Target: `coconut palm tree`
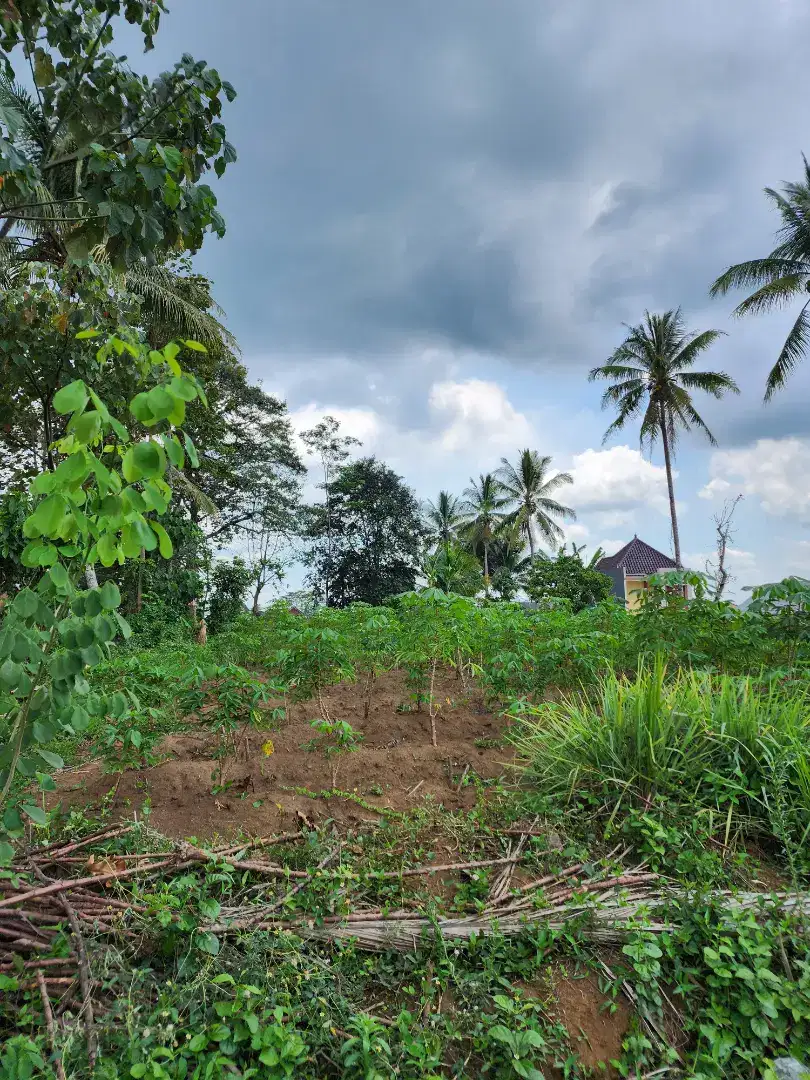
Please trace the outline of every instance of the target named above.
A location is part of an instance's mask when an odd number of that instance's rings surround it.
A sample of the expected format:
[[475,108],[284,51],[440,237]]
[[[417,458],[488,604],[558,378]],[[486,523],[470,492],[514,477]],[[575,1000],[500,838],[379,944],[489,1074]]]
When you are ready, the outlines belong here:
[[571,508],[561,504],[551,497],[559,488],[573,482],[573,477],[565,471],[549,476],[551,456],[539,456],[537,451],[523,449],[516,465],[511,464],[505,457],[501,459],[501,465],[496,474],[503,492],[515,506],[511,516],[518,525],[529,546],[531,559],[535,554],[535,527],[544,541],[551,545],[558,544],[563,537],[562,531],[554,518],[576,519],[576,512]]
[[803,299],[803,304],[766,382],[765,401],[769,400],[775,391],[783,387],[792,371],[810,350],[810,275],[810,165],[803,155],[804,175],[801,181],[784,185],[781,192],[766,187],[765,193],[780,215],[781,225],[776,234],[777,245],[767,256],[730,266],[714,283],[711,289],[711,296],[725,295],[732,289],[753,287],[755,291],[739,304],[733,313],[738,316],[761,313],[786,306],[796,299]]
[[441,490],[435,503],[428,500],[423,509],[425,523],[429,532],[429,540],[434,543],[447,544],[457,539],[458,531],[464,520],[464,516],[460,500],[445,490]]
[[480,546],[483,551],[483,571],[485,590],[489,592],[489,551],[491,543],[505,518],[509,500],[503,493],[500,485],[494,474],[480,474],[478,481],[470,478],[470,486],[465,489],[461,506],[464,516],[463,533],[474,549]]
[[719,398],[728,392],[740,393],[735,383],[726,373],[698,372],[691,370],[699,355],[716,341],[721,332],[716,330],[691,333],[687,331],[680,309],[659,314],[645,313],[644,322],[634,327],[628,327],[629,334],[606,363],[590,371],[589,380],[606,379],[611,383],[602,396],[602,408],[614,406],[618,414],[605,433],[603,444],[615,432],[640,415],[640,443],[651,447],[661,437],[668,488],[674,553],[677,566],[681,569],[681,554],[673,483],[672,462],[679,432],[696,427],[716,446],[716,440],[694,407],[690,392],[700,390]]

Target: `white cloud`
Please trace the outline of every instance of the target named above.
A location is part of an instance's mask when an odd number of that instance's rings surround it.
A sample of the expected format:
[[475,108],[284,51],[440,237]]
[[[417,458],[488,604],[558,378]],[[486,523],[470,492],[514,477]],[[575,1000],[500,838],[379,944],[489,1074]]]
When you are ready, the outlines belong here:
[[516,447],[532,444],[534,436],[532,426],[526,416],[515,409],[501,386],[493,382],[476,379],[471,379],[461,382],[445,381],[434,384],[430,389],[428,401],[432,421],[441,428],[437,442],[442,451],[448,453],[484,449],[496,462],[501,455],[514,453]]
[[668,514],[668,504],[665,469],[648,462],[637,449],[624,445],[604,450],[589,449],[574,456],[571,472],[575,480],[567,501],[576,508],[580,507],[613,515],[613,519],[603,523],[605,528],[619,527],[629,523],[621,518],[634,508],[651,507],[663,514]]
[[810,442],[797,438],[762,439],[752,446],[741,449],[714,452],[710,464],[710,480],[699,493],[701,497],[710,499],[724,497],[737,492],[756,498],[765,512],[774,516],[795,518],[801,521],[810,521],[810,488],[807,479],[810,474]]

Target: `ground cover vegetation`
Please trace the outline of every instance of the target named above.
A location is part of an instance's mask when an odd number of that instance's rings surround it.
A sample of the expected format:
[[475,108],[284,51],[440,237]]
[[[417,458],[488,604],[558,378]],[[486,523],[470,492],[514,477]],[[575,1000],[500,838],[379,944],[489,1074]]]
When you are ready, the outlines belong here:
[[[795,577],[754,589],[745,611],[724,598],[730,511],[718,523],[718,566],[711,578],[682,569],[672,476],[679,431],[704,427],[692,394],[735,392],[730,375],[691,370],[717,332],[689,333],[680,312],[648,314],[593,376],[609,381],[603,402],[618,411],[609,431],[638,420],[643,443],[661,442],[669,483],[676,571],[652,577],[637,613],[616,602],[594,554],[560,546],[575,510],[561,500],[572,479],[531,448],[421,507],[403,480],[326,417],[301,439],[318,472],[319,500],[302,503],[304,467],[283,403],[251,383],[207,282],[188,261],[209,233],[225,229],[205,174],[221,175],[236,159],[221,117],[235,90],[214,71],[187,55],[157,80],[139,78],[113,48],[121,19],[139,28],[148,49],[165,13],[161,0],[16,0],[0,9],[4,66],[0,104],[0,1078],[351,1078],[668,1076],[775,1079],[779,1057],[810,1061],[810,709],[810,582]],[[730,269],[713,288],[760,285],[740,313],[788,300],[804,287],[806,181],[771,195],[784,224],[772,256]],[[766,387],[778,391],[804,350],[807,314],[803,308]],[[307,590],[267,603],[292,558],[308,567]]]

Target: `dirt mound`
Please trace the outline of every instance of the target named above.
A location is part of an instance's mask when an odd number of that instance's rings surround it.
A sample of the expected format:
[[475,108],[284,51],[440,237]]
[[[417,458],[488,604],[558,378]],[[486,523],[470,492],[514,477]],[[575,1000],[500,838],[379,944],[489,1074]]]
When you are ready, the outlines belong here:
[[[171,837],[230,835],[239,830],[266,835],[300,825],[300,813],[313,823],[331,818],[350,825],[377,820],[385,810],[405,811],[430,796],[449,809],[469,808],[475,803],[474,777],[489,781],[508,772],[509,748],[497,744],[504,722],[484,706],[478,691],[466,691],[454,677],[436,678],[438,748],[432,747],[428,712],[401,711],[410,698],[401,672],[382,675],[375,685],[368,719],[364,719],[363,690],[355,684],[339,684],[323,695],[331,719],[348,721],[364,738],[358,751],[340,756],[336,787],[350,797],[313,798],[302,791],[317,793],[332,789],[332,766],[321,751],[301,748],[315,735],[309,723],[319,714],[314,702],[294,704],[282,724],[248,732],[239,741],[238,757],[227,757],[219,785],[216,737],[202,727],[190,733],[166,736],[157,751],[167,759],[152,767],[122,773],[112,804],[113,814],[129,816],[149,799],[152,825]],[[118,777],[107,772],[101,762],[92,762],[60,777],[57,796],[65,807],[93,808],[108,799]],[[205,717],[209,724],[216,718],[210,710]],[[273,753],[263,752],[269,739]]]

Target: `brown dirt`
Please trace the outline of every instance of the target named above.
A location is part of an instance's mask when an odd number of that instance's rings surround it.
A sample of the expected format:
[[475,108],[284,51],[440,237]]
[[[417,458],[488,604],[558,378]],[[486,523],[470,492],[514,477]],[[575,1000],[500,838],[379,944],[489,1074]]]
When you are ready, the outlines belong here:
[[608,999],[600,989],[598,979],[593,973],[576,973],[573,967],[566,967],[562,975],[554,980],[554,994],[556,1001],[553,1011],[568,1032],[573,1050],[581,1066],[602,1072],[601,1063],[606,1066],[605,1076],[617,1076],[616,1070],[610,1066],[609,1061],[620,1059],[622,1043],[630,1024],[631,1010],[620,996],[615,1002],[615,1008],[612,1013],[607,1005]]
[[[476,739],[498,739],[504,723],[483,705],[477,693],[465,694],[460,682],[451,677],[436,678],[435,696],[441,707],[437,717],[438,748],[432,747],[428,712],[398,712],[397,706],[409,700],[402,673],[392,672],[380,677],[375,686],[368,720],[364,720],[362,689],[355,684],[339,684],[323,696],[330,717],[346,720],[365,737],[358,751],[340,756],[336,787],[361,797],[369,809],[345,798],[313,799],[294,790],[299,787],[315,792],[332,789],[332,768],[321,751],[301,749],[314,735],[309,722],[319,714],[315,702],[292,705],[289,718],[275,729],[251,730],[239,742],[239,757],[228,756],[223,770],[228,789],[212,795],[217,769],[216,740],[206,729],[165,737],[157,751],[167,759],[150,768],[127,770],[121,776],[112,810],[118,816],[129,816],[149,798],[151,805],[150,824],[173,838],[229,836],[240,830],[262,836],[300,826],[300,813],[313,823],[330,818],[348,826],[377,821],[386,808],[401,812],[418,806],[428,795],[448,809],[469,809],[476,802],[474,785],[457,786],[466,765],[470,776],[492,779],[508,772],[509,747],[481,749],[474,745]],[[102,803],[117,781],[99,762],[91,762],[60,777],[57,795],[64,807],[92,808]],[[274,752],[266,757],[261,748],[271,738]],[[213,714],[206,709],[209,724]]]

